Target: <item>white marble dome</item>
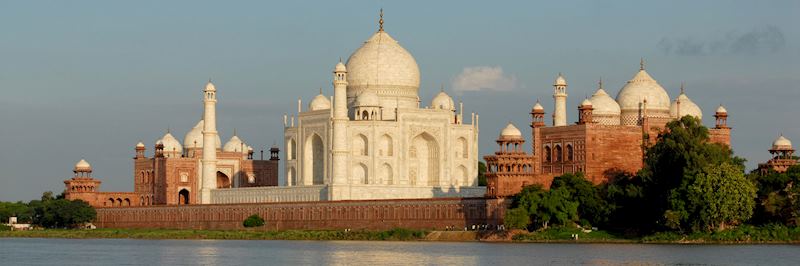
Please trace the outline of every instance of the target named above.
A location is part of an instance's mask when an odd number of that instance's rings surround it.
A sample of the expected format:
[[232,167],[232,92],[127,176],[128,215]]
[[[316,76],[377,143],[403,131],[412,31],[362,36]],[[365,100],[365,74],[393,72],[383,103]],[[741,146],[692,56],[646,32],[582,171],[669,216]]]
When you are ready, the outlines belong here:
[[640,104],[645,100],[647,101],[647,111],[657,111],[668,112],[670,108],[670,97],[661,85],[655,80],[642,68],[632,79],[627,82],[625,86],[621,89],[617,95],[616,100],[619,105],[622,112],[638,112],[640,108]]
[[716,109],[716,113],[727,113],[727,112],[726,108],[722,105],[720,104],[718,108]]
[[182,153],[183,149],[181,144],[172,134],[168,132],[163,136],[160,140],[164,147],[163,150],[166,153],[171,153],[178,154]]
[[405,95],[411,93],[416,97],[420,82],[420,74],[418,65],[413,56],[385,31],[379,31],[374,34],[359,48],[347,60],[346,68],[348,72],[347,78],[348,86],[348,97],[353,97],[361,90],[371,90],[381,95]]
[[[188,149],[193,148],[203,148],[203,138],[202,131],[204,126],[204,122],[205,121],[201,120],[185,135],[184,139],[183,146]],[[221,140],[218,134],[216,140],[216,148],[221,148]]]
[[135,147],[138,148],[144,148],[145,146],[142,142],[138,142]]
[[216,91],[215,85],[209,80],[205,87],[205,91]]
[[537,101],[533,108],[533,110],[538,111],[543,111],[544,109],[544,107]]
[[500,138],[504,138],[506,139],[510,138],[517,139],[522,138],[522,134],[520,130],[511,123],[510,123],[501,131],[500,136]]
[[346,72],[347,70],[346,66],[340,61],[336,64],[334,72]]
[[[676,119],[679,119],[684,116],[690,115],[702,120],[702,112],[701,108],[697,105],[685,94],[681,93],[670,105],[670,116]],[[677,105],[680,100],[680,106]]]
[[320,92],[309,104],[309,108],[311,111],[322,110],[326,110],[331,108],[331,103],[329,99],[324,95]]
[[592,106],[593,104],[588,98],[586,99],[584,99],[581,104],[581,106]]
[[593,107],[593,115],[620,115],[621,110],[619,105],[614,99],[610,97],[604,89],[598,89],[592,96],[590,99]]
[[790,140],[781,135],[772,143],[772,150],[791,150],[792,148],[792,144]]
[[231,138],[224,146],[222,150],[225,152],[237,152],[246,153],[247,151],[248,145],[237,136],[235,135],[231,137]]
[[365,91],[358,95],[358,96],[354,102],[353,105],[356,107],[375,107],[380,106],[380,100],[378,96],[374,93],[370,91]]
[[455,105],[453,99],[446,93],[444,91],[440,91],[432,100],[431,105],[432,108],[436,109],[440,109],[454,111],[455,109]]

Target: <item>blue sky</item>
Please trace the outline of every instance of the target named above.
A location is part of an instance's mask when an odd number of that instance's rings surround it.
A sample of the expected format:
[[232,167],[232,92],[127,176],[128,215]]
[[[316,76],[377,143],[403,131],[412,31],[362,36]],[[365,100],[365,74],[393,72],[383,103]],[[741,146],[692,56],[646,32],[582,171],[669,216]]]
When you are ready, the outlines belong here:
[[[800,118],[796,115],[800,77],[800,1],[555,1],[546,4],[535,1],[314,1],[280,2],[252,1],[0,1],[0,168],[0,200],[31,200],[47,190],[60,192],[75,162],[83,158],[92,163],[105,191],[132,191],[132,147],[141,139],[152,153],[152,143],[170,128],[180,139],[202,115],[200,90],[210,77],[219,88],[218,128],[225,142],[235,129],[252,147],[265,147],[282,138],[282,113],[294,113],[298,96],[308,102],[321,88],[332,95],[330,73],[339,57],[346,58],[377,29],[378,9],[385,8],[385,29],[415,56],[421,71],[421,97],[426,104],[443,83],[449,94],[464,101],[466,113],[477,112],[481,117],[480,154],[494,152],[494,140],[505,123],[511,121],[525,131],[530,108],[539,97],[550,114],[552,109],[552,82],[558,72],[563,72],[569,82],[568,121],[577,121],[576,105],[595,90],[600,76],[612,97],[638,69],[640,57],[646,59],[648,72],[675,98],[683,81],[688,95],[703,108],[706,125],[713,125],[712,112],[720,102],[730,110],[734,152],[748,159],[749,168],[769,157],[766,150],[779,132],[800,143]],[[461,76],[488,72],[489,76]]]

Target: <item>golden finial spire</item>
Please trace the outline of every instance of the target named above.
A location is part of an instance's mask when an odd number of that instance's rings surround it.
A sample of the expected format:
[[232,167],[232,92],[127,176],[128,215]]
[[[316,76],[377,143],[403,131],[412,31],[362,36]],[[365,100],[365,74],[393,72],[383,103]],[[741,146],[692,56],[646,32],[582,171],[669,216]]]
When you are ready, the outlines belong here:
[[644,70],[645,68],[645,62],[643,58],[644,57],[640,58],[640,70]]
[[680,93],[681,94],[685,94],[684,86],[684,82],[681,82]]
[[322,89],[320,86],[319,90],[319,94],[322,95]]
[[599,89],[603,89],[603,84],[602,77],[601,77],[598,82],[599,88]]
[[385,31],[383,29],[383,22],[384,24],[383,15],[383,10],[381,7],[380,11],[379,28],[379,32]]

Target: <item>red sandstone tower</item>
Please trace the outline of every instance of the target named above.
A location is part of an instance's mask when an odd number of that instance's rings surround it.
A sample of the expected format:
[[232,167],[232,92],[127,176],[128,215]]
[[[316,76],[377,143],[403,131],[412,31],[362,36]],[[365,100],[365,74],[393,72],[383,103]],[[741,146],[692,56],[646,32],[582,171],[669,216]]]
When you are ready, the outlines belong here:
[[74,176],[70,179],[64,181],[65,185],[65,190],[64,195],[66,199],[71,200],[81,199],[91,204],[94,203],[95,194],[99,189],[101,181],[91,177],[92,169],[89,163],[82,158],[75,166],[73,170]]
[[534,162],[533,157],[527,154],[523,149],[525,141],[520,130],[516,128],[513,124],[509,123],[502,131],[497,141],[499,148],[494,155],[485,156],[484,158],[487,163],[487,197],[492,197],[496,198],[512,196],[519,192],[522,187],[530,184],[534,176],[532,162]]
[[795,151],[793,148],[790,140],[781,135],[773,143],[769,151],[773,158],[764,163],[759,164],[758,168],[761,174],[766,174],[770,171],[774,171],[780,173],[786,172],[788,168],[798,163],[798,160],[793,155]]

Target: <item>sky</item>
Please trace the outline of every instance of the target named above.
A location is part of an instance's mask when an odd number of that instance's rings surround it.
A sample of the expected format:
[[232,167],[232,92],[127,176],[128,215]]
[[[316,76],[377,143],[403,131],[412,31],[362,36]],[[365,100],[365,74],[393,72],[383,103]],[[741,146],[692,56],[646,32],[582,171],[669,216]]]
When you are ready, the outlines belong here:
[[416,58],[421,74],[420,95],[427,104],[442,85],[455,99],[464,101],[465,115],[476,111],[480,116],[480,155],[495,152],[498,132],[510,121],[527,133],[530,109],[539,98],[549,114],[553,110],[552,83],[559,71],[568,81],[568,122],[577,121],[577,104],[595,91],[600,77],[612,97],[638,71],[640,58],[644,58],[648,72],[675,98],[683,81],[688,96],[703,109],[705,125],[713,126],[713,112],[720,103],[728,109],[734,153],[747,159],[749,169],[768,159],[770,143],[781,133],[800,144],[800,119],[796,108],[800,95],[800,1],[481,1],[0,1],[0,201],[32,200],[45,191],[61,192],[76,162],[83,158],[91,163],[103,191],[132,191],[134,145],[142,140],[151,155],[154,142],[169,130],[180,139],[202,117],[202,86],[211,78],[218,89],[217,126],[224,142],[234,131],[257,151],[282,140],[283,113],[295,114],[298,96],[306,103],[322,89],[326,95],[332,95],[331,72],[340,57],[346,60],[378,27],[378,10],[384,8],[385,29]]

